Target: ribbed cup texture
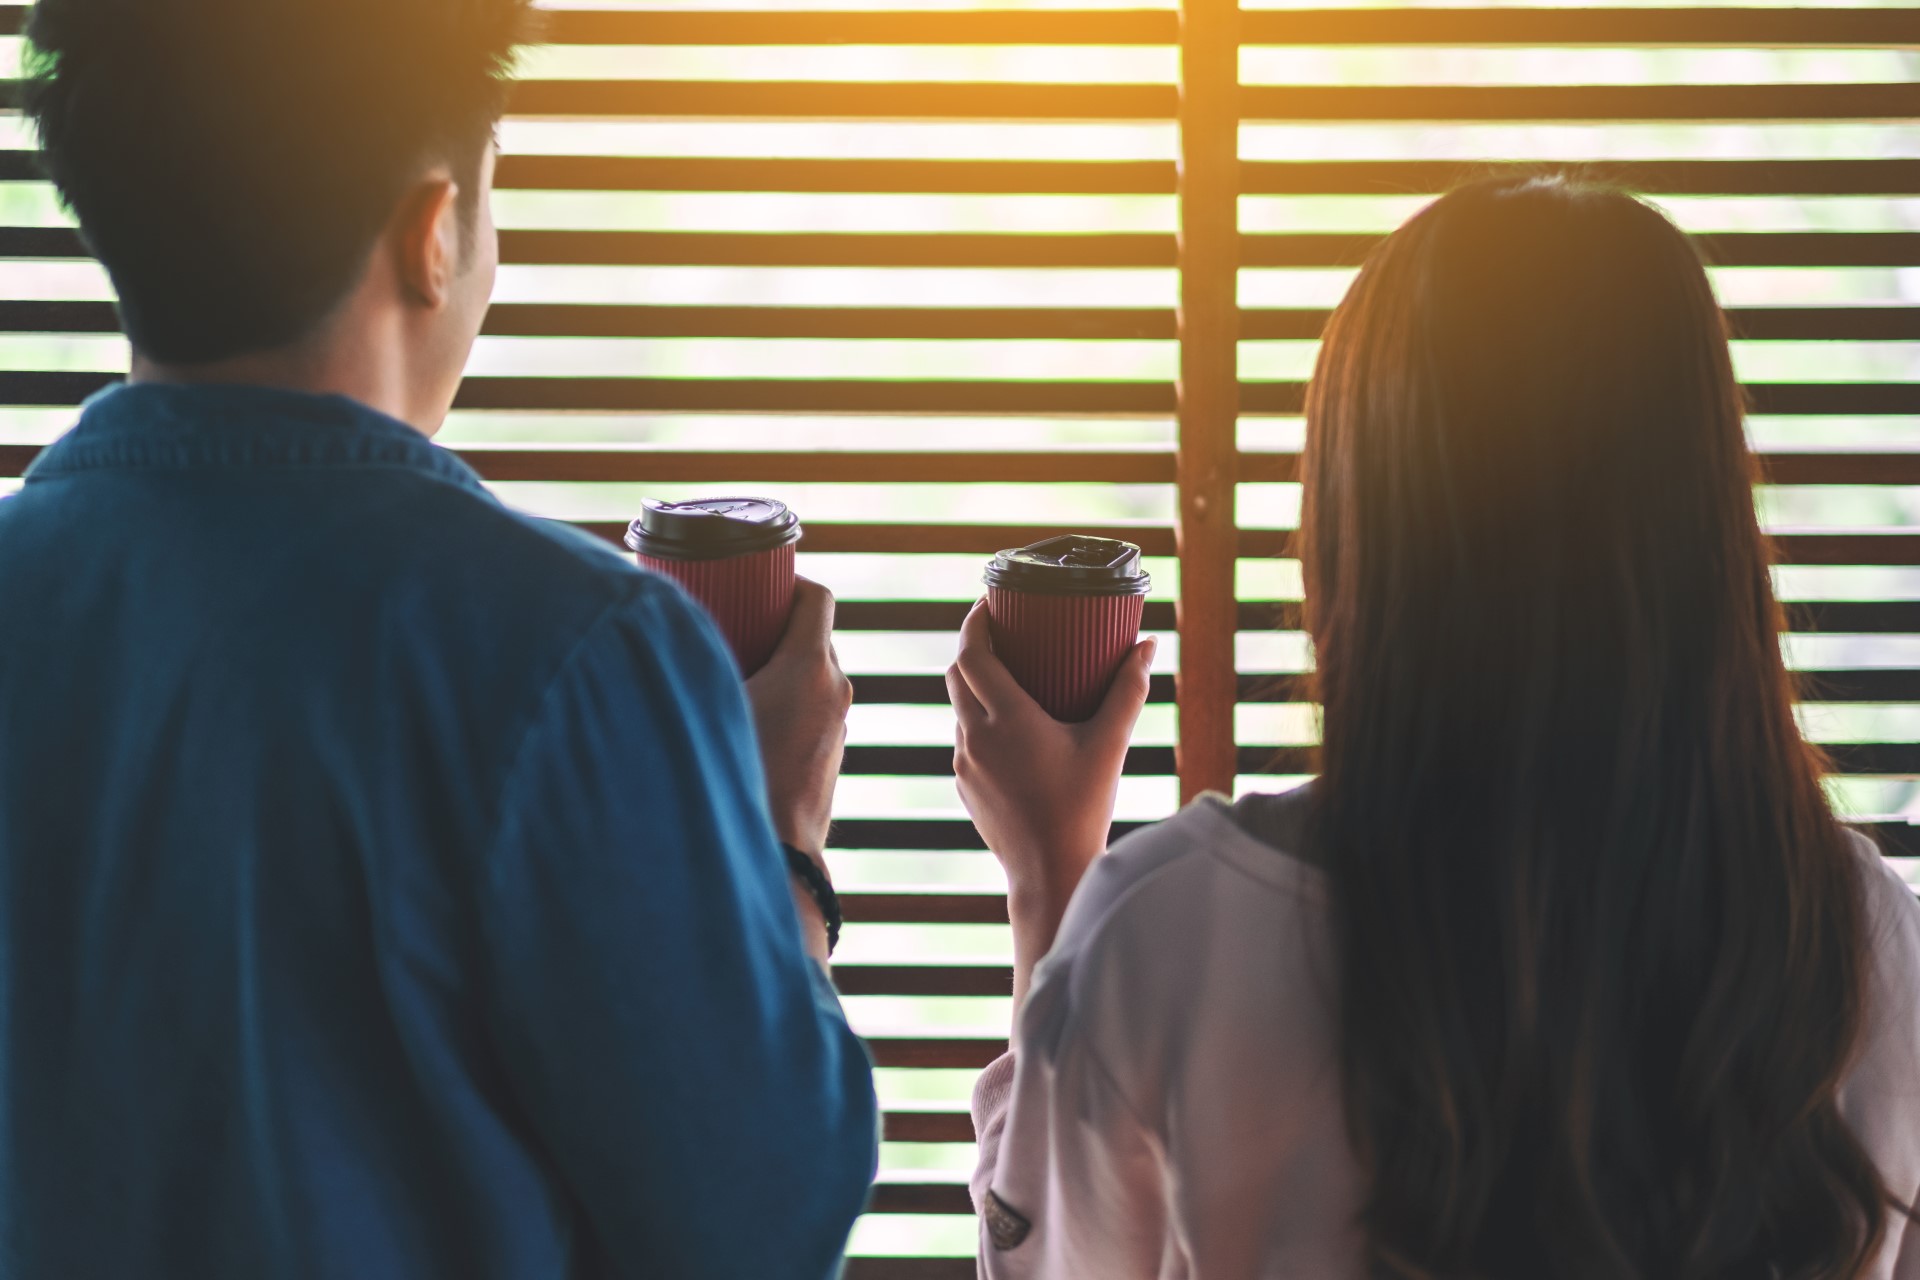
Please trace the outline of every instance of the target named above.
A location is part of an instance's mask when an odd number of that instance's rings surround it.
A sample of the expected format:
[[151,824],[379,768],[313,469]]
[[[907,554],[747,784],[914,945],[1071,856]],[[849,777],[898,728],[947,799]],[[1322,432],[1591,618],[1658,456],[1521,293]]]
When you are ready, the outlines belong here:
[[995,653],[1022,686],[1056,720],[1076,723],[1090,719],[1099,709],[1121,664],[1138,640],[1146,601],[1139,595],[1094,597],[1047,595],[989,587],[988,604]]
[[750,676],[764,667],[783,638],[792,609],[795,589],[796,547],[788,546],[729,559],[703,561],[665,560],[637,555],[640,566],[675,580],[712,615],[732,648],[743,674]]

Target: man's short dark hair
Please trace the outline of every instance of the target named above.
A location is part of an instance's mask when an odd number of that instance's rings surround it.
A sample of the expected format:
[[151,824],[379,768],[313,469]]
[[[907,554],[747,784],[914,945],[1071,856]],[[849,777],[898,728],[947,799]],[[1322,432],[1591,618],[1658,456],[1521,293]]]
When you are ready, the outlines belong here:
[[285,346],[310,334],[349,293],[408,187],[433,163],[448,162],[469,194],[500,115],[519,46],[531,33],[531,0],[39,0],[30,19],[25,110],[38,126],[46,169],[115,283],[125,331],[141,354],[169,364],[203,363]]

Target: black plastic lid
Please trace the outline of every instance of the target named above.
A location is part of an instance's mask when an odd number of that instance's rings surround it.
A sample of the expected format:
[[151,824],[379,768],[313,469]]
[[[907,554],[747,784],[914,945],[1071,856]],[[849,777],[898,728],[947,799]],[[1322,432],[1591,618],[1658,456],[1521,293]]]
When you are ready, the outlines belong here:
[[1087,596],[1124,596],[1148,594],[1152,582],[1141,566],[1142,549],[1131,543],[1083,535],[1064,535],[1021,548],[1000,552],[989,565],[984,579],[991,587],[1040,594]]
[[765,498],[733,497],[674,503],[646,500],[642,516],[630,525],[625,544],[636,553],[660,560],[717,560],[758,553],[799,542],[801,535],[800,521],[784,503]]

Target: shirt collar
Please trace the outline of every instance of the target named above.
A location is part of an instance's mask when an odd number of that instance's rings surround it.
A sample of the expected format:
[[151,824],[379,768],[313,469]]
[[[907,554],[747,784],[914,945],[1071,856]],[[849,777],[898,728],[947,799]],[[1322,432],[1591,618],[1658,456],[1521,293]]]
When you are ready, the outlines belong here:
[[42,453],[25,475],[27,484],[85,471],[388,467],[419,471],[484,493],[483,483],[470,467],[411,427],[346,397],[246,386],[212,385],[183,386],[142,383],[113,386],[85,402],[78,425]]

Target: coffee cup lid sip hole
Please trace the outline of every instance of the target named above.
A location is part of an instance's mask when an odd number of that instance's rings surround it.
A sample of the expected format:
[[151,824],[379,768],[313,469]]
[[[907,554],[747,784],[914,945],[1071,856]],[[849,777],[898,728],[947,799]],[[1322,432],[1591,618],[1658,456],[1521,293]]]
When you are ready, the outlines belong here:
[[1151,589],[1151,577],[1142,569],[1142,550],[1133,543],[1070,533],[1024,547],[1000,552],[989,565],[984,579],[989,586],[1001,589],[1051,595],[1109,596],[1146,595]]
[[661,560],[715,560],[769,551],[798,542],[802,534],[799,519],[784,503],[765,498],[735,497],[679,502],[645,501],[642,516],[631,524],[625,540],[629,549],[645,557]]

